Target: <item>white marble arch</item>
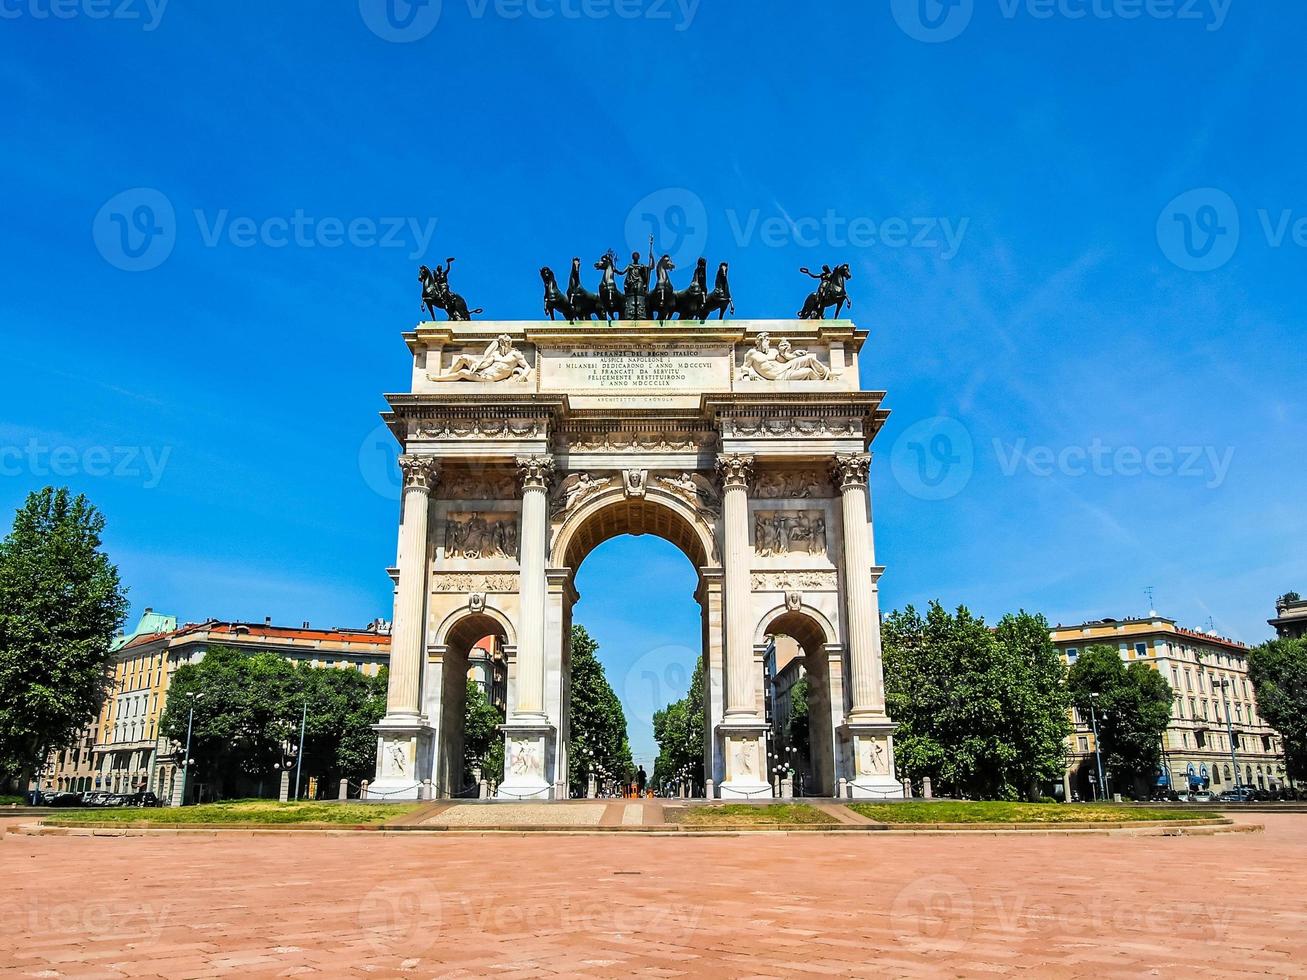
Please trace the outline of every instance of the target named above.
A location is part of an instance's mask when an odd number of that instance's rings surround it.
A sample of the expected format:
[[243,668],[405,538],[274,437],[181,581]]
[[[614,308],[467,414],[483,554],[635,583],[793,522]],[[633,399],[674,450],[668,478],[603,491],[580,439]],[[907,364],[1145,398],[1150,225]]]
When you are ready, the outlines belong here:
[[452,611],[430,632],[431,642],[427,645],[423,685],[423,712],[426,717],[439,720],[435,727],[431,775],[433,796],[441,798],[470,794],[471,790],[462,780],[465,731],[466,690],[470,651],[473,644],[489,635],[499,635],[508,661],[511,698],[512,669],[516,645],[516,630],[509,616],[502,610],[488,602],[476,610],[466,607]]
[[824,612],[804,602],[792,606],[784,604],[773,607],[760,618],[754,642],[758,657],[763,656],[769,636],[784,635],[796,640],[804,655],[804,667],[809,680],[809,730],[813,784],[804,787],[808,795],[834,796],[837,788],[835,781],[841,768],[842,747],[838,732],[849,708],[844,698],[845,647],[839,640],[838,630]]
[[[453,792],[464,657],[476,631],[499,633],[509,655],[509,701],[504,736],[511,767],[498,791],[504,799],[549,799],[567,794],[569,643],[576,569],[595,546],[619,534],[655,534],[677,545],[697,570],[707,697],[704,778],[715,796],[748,800],[770,793],[760,649],[769,630],[793,635],[804,649],[810,675],[826,687],[830,721],[813,740],[831,791],[843,783],[855,797],[896,794],[891,721],[885,714],[878,616],[880,567],[876,562],[868,479],[871,443],[885,422],[884,392],[860,390],[859,355],[868,334],[849,321],[731,321],[704,324],[624,322],[606,327],[538,321],[426,322],[404,335],[414,369],[411,390],[389,395],[384,420],[402,448],[403,472],[387,714],[378,724],[377,793],[387,798],[410,798],[429,780],[437,793]],[[790,381],[743,376],[741,359],[764,343],[764,335],[788,340],[830,369],[823,376]],[[449,380],[441,370],[462,358],[481,355],[491,343],[507,343],[528,368],[511,379]],[[493,515],[495,548],[460,553],[446,548],[452,514]],[[758,544],[757,528],[780,521],[776,546]],[[803,530],[792,548],[786,527]]]
[[571,633],[573,604],[580,598],[574,587],[575,574],[589,553],[606,541],[624,534],[658,536],[680,549],[700,576],[694,595],[701,608],[701,655],[707,658],[705,677],[710,690],[705,691],[705,772],[713,772],[712,719],[721,715],[713,706],[721,699],[720,685],[711,683],[714,662],[720,671],[723,661],[721,642],[721,570],[713,563],[719,548],[714,536],[714,526],[678,495],[651,487],[642,496],[629,496],[621,486],[593,495],[562,517],[555,529],[550,554],[551,573],[556,584],[547,597],[546,673],[547,697],[551,714],[556,710],[561,734],[554,755],[559,786],[566,787],[570,763],[566,753],[571,720],[568,714],[570,675],[568,640]]

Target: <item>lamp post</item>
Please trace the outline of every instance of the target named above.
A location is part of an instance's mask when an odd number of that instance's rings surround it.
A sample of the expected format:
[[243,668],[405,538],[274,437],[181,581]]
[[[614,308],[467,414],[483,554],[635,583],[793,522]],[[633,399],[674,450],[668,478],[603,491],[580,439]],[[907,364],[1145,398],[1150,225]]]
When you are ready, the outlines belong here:
[[1227,690],[1230,684],[1230,679],[1223,677],[1219,677],[1215,674],[1209,674],[1209,679],[1213,687],[1219,687],[1222,691],[1222,699],[1225,709],[1227,728],[1231,758],[1234,769],[1234,785],[1236,789],[1241,785],[1239,767],[1235,745],[1235,736],[1232,724],[1229,701],[1227,695]]
[[1098,729],[1096,707],[1099,696],[1098,692],[1090,692],[1091,704],[1091,722],[1094,738],[1094,742],[1099,791],[1102,795],[1102,799],[1106,801],[1108,794],[1108,788],[1104,778]]
[[186,799],[189,769],[191,765],[190,749],[193,726],[193,717],[196,703],[206,695],[191,691],[186,695],[188,702],[188,723],[184,759],[182,769],[180,805],[186,805]]
[[295,784],[295,800],[298,801],[300,794],[301,776],[302,768],[303,750],[307,709],[307,698],[303,702],[299,744],[297,754]]

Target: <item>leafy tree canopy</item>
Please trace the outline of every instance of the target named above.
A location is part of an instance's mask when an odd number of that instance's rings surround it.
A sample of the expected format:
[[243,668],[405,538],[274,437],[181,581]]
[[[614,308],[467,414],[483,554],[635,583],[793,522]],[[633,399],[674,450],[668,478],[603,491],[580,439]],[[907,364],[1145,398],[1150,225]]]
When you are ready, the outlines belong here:
[[704,783],[703,764],[705,725],[705,711],[703,661],[700,657],[696,662],[689,690],[685,697],[656,712],[653,719],[654,736],[659,748],[651,779],[652,784],[656,787],[676,779],[679,773],[688,772],[696,787],[701,789]]
[[898,724],[896,755],[900,770],[914,778],[930,776],[934,785],[944,792],[975,798],[1012,799],[1039,796],[1041,785],[1061,778],[1065,757],[1065,739],[1070,732],[1069,701],[1064,685],[1065,669],[1049,637],[1048,622],[1041,616],[1022,612],[1005,616],[993,631],[963,606],[951,615],[936,601],[923,618],[912,606],[885,618],[883,634],[887,711]]
[[1165,678],[1146,663],[1137,661],[1126,664],[1115,646],[1094,645],[1081,652],[1068,677],[1068,685],[1074,705],[1085,718],[1096,717],[1100,747],[1109,776],[1109,787],[1119,788],[1150,781],[1160,764],[1162,738],[1170,720],[1173,692]]
[[480,685],[470,678],[467,683],[467,695],[465,707],[464,771],[463,776],[465,785],[470,785],[474,780],[474,767],[481,766],[482,778],[498,782],[503,780],[504,752],[504,737],[499,727],[504,721],[504,714],[493,705]]
[[603,667],[597,658],[598,644],[581,625],[573,625],[570,641],[571,686],[570,697],[570,734],[569,747],[571,794],[584,796],[589,765],[594,766],[617,778],[629,780],[635,772],[628,739],[625,716],[621,703],[608,681]]
[[387,671],[371,678],[357,671],[295,664],[274,653],[254,653],[215,645],[200,662],[179,667],[171,680],[160,731],[181,746],[185,743],[190,709],[195,707],[191,749],[197,779],[210,783],[217,793],[240,792],[257,780],[277,776],[277,766],[286,761],[287,747],[298,745],[302,712],[305,720],[303,777],[316,776],[326,792],[342,777],[356,782],[372,776],[375,767],[376,737],[371,727],[385,714]]
[[1295,780],[1307,779],[1307,638],[1278,638],[1251,649],[1248,659],[1249,676],[1255,688],[1259,713],[1281,735],[1284,741],[1288,777]]
[[109,689],[112,661],[111,645],[126,616],[128,603],[116,569],[101,549],[104,517],[84,496],[72,496],[66,488],[47,488],[30,494],[15,516],[11,532],[0,544],[0,776],[19,775],[23,782],[50,751],[70,743],[81,728],[92,721]]

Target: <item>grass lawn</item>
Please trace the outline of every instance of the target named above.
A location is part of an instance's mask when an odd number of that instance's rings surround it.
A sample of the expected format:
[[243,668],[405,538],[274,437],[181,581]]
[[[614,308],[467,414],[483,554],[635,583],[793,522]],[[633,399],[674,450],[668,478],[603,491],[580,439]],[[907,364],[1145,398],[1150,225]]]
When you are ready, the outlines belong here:
[[110,824],[115,825],[145,821],[157,825],[206,824],[299,824],[376,825],[397,817],[413,809],[417,804],[381,804],[312,802],[282,803],[266,800],[242,800],[192,806],[143,809],[134,807],[97,809],[69,813],[47,819],[48,824],[65,826]]
[[774,804],[766,805],[744,804],[724,804],[718,805],[688,807],[668,813],[679,825],[700,827],[725,826],[775,826],[788,825],[827,824],[835,822],[830,816],[810,806],[802,804]]
[[897,803],[849,803],[848,808],[873,820],[890,824],[965,823],[1034,823],[1057,824],[1100,822],[1133,822],[1166,820],[1204,819],[1215,815],[1210,813],[1091,804],[1059,804],[988,801],[905,801]]
[[0,795],[0,805],[20,805],[25,804],[26,800],[25,797],[17,795]]

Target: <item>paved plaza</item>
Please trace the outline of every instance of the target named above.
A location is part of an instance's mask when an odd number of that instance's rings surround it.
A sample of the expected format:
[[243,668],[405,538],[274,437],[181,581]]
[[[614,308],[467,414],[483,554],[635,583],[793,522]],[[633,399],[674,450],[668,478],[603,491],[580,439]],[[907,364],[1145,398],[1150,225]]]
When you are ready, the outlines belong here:
[[765,835],[711,838],[656,838],[640,834],[589,836],[502,835],[34,837],[11,834],[0,840],[0,975],[37,977],[364,976],[902,976],[1023,974],[1041,977],[1307,975],[1307,816],[1250,813],[1266,832],[1208,837]]

